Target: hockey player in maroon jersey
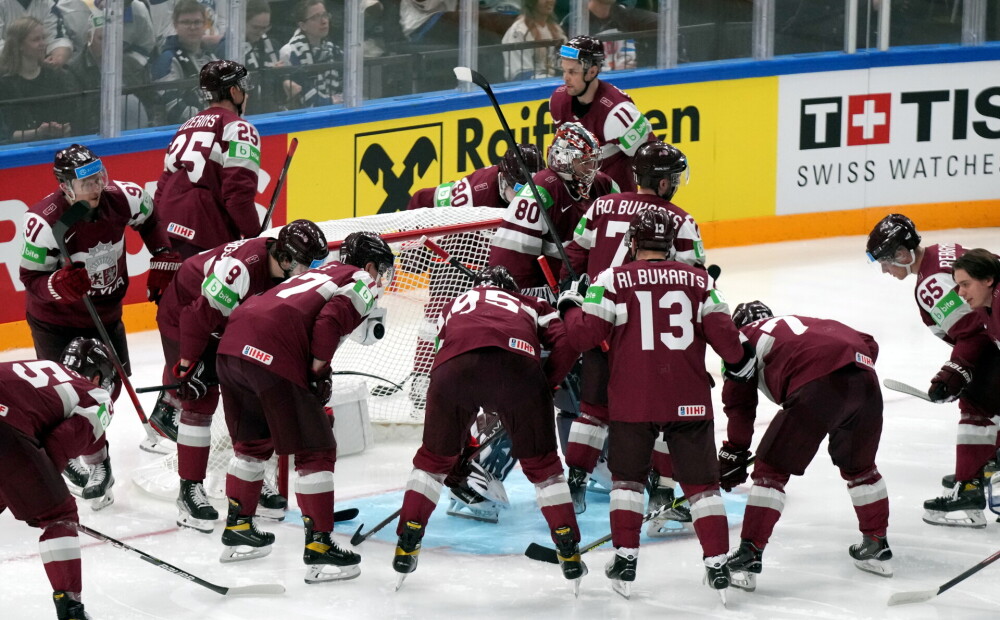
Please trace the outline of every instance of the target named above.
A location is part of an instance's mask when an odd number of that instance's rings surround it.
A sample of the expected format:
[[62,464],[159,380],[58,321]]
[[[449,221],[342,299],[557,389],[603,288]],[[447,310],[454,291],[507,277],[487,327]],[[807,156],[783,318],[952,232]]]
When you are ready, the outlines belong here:
[[[554,308],[544,300],[520,294],[516,282],[504,267],[495,265],[478,273],[475,286],[449,304],[442,313],[438,334],[439,350],[432,368],[422,444],[414,458],[397,529],[399,539],[392,565],[399,575],[397,585],[416,568],[422,538],[446,477],[462,454],[468,438],[468,430],[479,409],[497,412],[511,436],[513,455],[519,459],[525,475],[535,486],[537,501],[555,542],[564,577],[575,581],[575,589],[587,569],[579,554],[580,535],[558,453],[552,414],[552,392],[571,367],[577,355],[567,344],[565,330]],[[543,363],[541,356],[543,346],[551,352]]]
[[16,519],[42,530],[39,540],[40,554],[46,574],[51,585],[58,618],[62,620],[87,618],[82,601],[82,571],[80,545],[75,525],[79,522],[76,504],[60,475],[70,459],[104,449],[105,433],[113,414],[111,393],[120,389],[120,380],[114,370],[107,347],[95,339],[74,338],[59,358],[61,363],[49,360],[35,360],[0,363],[0,466],[5,474],[0,479],[0,513],[8,507]]
[[[981,528],[987,526],[983,510],[986,504],[983,482],[984,468],[995,454],[998,435],[998,420],[995,416],[1000,415],[1000,390],[994,389],[1000,379],[1000,351],[982,346],[987,338],[975,311],[959,295],[952,273],[952,264],[967,251],[958,244],[921,245],[921,239],[912,221],[902,214],[891,214],[882,219],[869,234],[866,248],[869,259],[880,264],[882,272],[900,280],[916,273],[915,298],[921,318],[933,334],[953,346],[950,358],[933,378],[928,394],[932,401],[942,403],[958,400],[961,415],[958,424],[955,473],[954,478],[946,476],[942,483],[950,490],[940,497],[925,501],[924,522],[934,525]],[[948,513],[963,513],[959,517]]]
[[[152,256],[147,291],[152,300],[168,284],[181,260],[172,251],[152,201],[144,190],[134,183],[110,180],[101,160],[87,147],[75,144],[55,153],[54,172],[60,188],[34,205],[25,213],[22,233],[24,244],[20,265],[20,278],[25,287],[26,319],[33,338],[36,355],[41,359],[58,360],[67,344],[76,337],[98,338],[99,332],[85,306],[84,295],[89,296],[126,371],[130,369],[125,330],[122,320],[122,302],[129,284],[125,243],[125,227],[138,231]],[[114,502],[110,486],[114,483],[106,450],[98,454],[87,454],[84,465],[75,460],[66,472],[70,482],[97,511]],[[65,264],[52,228],[72,205],[83,201],[90,209],[84,218],[69,228],[64,240],[73,264]]]
[[[414,193],[407,205],[407,209],[454,206],[459,207],[469,206],[482,207],[505,208],[517,193],[527,182],[512,148],[508,148],[502,159],[496,164],[479,169],[457,181],[447,182],[435,187],[421,189]],[[531,144],[518,144],[522,155],[532,175],[541,170],[545,164],[538,147]]]
[[618,551],[605,570],[615,590],[627,597],[635,577],[643,510],[643,492],[655,440],[662,432],[673,458],[675,477],[690,502],[693,525],[702,547],[708,585],[725,598],[724,590],[730,584],[726,557],[728,549],[728,522],[719,489],[709,376],[705,368],[705,345],[710,344],[726,364],[725,374],[738,380],[750,381],[755,369],[753,350],[731,322],[727,305],[710,285],[710,279],[704,270],[666,259],[676,233],[676,223],[664,209],[648,209],[633,215],[625,241],[632,262],[603,271],[588,289],[586,275],[562,293],[558,303],[573,347],[583,352],[603,341],[609,344],[609,466],[613,482],[610,509],[612,541]]
[[560,60],[564,85],[557,88],[550,97],[549,107],[556,131],[566,122],[578,122],[597,137],[601,145],[600,169],[607,174],[625,191],[635,191],[635,182],[629,161],[644,142],[655,140],[650,123],[638,109],[629,95],[598,78],[605,58],[603,43],[596,38],[579,34],[560,47]]
[[[683,153],[671,145],[655,140],[640,146],[630,164],[639,190],[597,198],[591,205],[575,230],[573,241],[567,245],[566,251],[575,272],[587,274],[592,281],[604,270],[624,264],[628,248],[622,241],[632,218],[639,210],[664,208],[672,219],[677,233],[673,241],[671,259],[704,268],[705,255],[698,225],[688,213],[670,201],[679,187],[687,179],[688,163]],[[606,353],[598,347],[583,353],[580,402],[581,413],[572,423],[565,449],[569,484],[577,512],[583,512],[588,481],[605,446],[608,420],[607,397],[608,365]],[[654,461],[647,487],[650,497],[647,513],[674,502],[673,468],[666,443],[658,438],[654,448]],[[651,519],[646,532],[651,536],[661,536],[670,531],[663,527],[667,519],[690,523],[690,513],[685,506],[677,506],[666,511],[662,518]],[[564,265],[562,279],[569,276]]]
[[255,204],[261,153],[261,139],[253,124],[244,119],[248,96],[247,69],[239,63],[229,60],[213,60],[202,66],[198,83],[209,102],[208,107],[181,125],[170,144],[164,159],[164,168],[157,186],[155,200],[175,250],[185,258],[230,241],[258,236],[261,224]]
[[[234,310],[248,298],[268,290],[287,279],[321,265],[328,254],[326,238],[317,225],[308,220],[296,220],[282,227],[277,238],[256,238],[232,242],[187,259],[159,305],[157,318],[165,362],[163,380],[165,384],[180,383],[179,389],[162,392],[150,420],[153,427],[177,442],[177,457],[180,486],[177,502],[179,525],[211,534],[218,513],[208,500],[203,485],[209,459],[212,419],[218,405],[219,393],[214,369],[218,340]],[[260,515],[282,519],[287,501],[272,489],[265,488],[259,507]]]
[[886,486],[874,463],[882,430],[883,407],[881,393],[874,365],[879,349],[873,338],[836,321],[792,315],[774,317],[769,307],[758,301],[739,304],[733,314],[733,322],[756,349],[758,374],[756,384],[725,380],[723,390],[724,411],[728,417],[728,437],[719,452],[721,486],[727,491],[746,480],[759,391],[781,407],[759,441],[741,534],[741,545],[728,556],[733,585],[752,592],[756,586],[756,575],[762,572],[762,553],[784,508],[786,485],[792,475],[801,476],[818,451],[822,441],[829,437],[829,454],[847,484],[863,540],[847,549],[857,568],[882,576],[892,577],[891,552],[886,537],[890,506]]
[[354,232],[343,241],[339,259],[292,278],[259,295],[249,298],[233,312],[220,342],[216,361],[225,413],[235,453],[225,480],[230,512],[221,539],[225,547],[220,561],[227,562],[256,558],[268,554],[275,535],[259,531],[253,518],[262,485],[265,463],[273,453],[294,455],[297,501],[302,513],[306,536],[304,555],[307,584],[353,578],[360,574],[360,555],[340,548],[331,537],[334,515],[334,470],[337,446],[325,407],[332,393],[330,362],[341,340],[349,335],[364,343],[372,343],[378,296],[383,280],[391,281],[394,257],[388,245],[374,233]]
[[[535,174],[533,179],[556,230],[556,235],[564,244],[571,240],[572,231],[594,199],[618,191],[618,186],[611,178],[598,170],[600,145],[595,136],[578,123],[566,123],[557,131],[547,157],[548,167]],[[489,259],[489,266],[505,266],[523,292],[552,300],[553,296],[536,259],[544,253],[553,264],[553,272],[559,272],[559,254],[551,238],[530,187],[523,186],[504,212],[503,219],[493,238]]]

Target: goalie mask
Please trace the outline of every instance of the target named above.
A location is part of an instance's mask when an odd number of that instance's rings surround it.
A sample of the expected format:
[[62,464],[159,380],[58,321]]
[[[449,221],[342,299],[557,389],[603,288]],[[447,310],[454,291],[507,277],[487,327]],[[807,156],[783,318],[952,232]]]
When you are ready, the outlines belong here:
[[[671,253],[676,232],[672,218],[666,210],[658,208],[653,208],[640,211],[633,216],[623,241],[633,259],[639,250],[646,250],[660,252]],[[633,250],[632,246],[632,240],[636,242]]]
[[320,266],[323,264],[329,253],[325,236],[320,228],[314,222],[304,219],[300,219],[289,223],[280,230],[278,237],[272,248],[272,255],[279,263],[286,262],[290,263],[289,269],[283,269],[286,278]]
[[770,308],[757,299],[755,301],[738,304],[732,315],[733,322],[738,329],[753,322],[774,316]]
[[[498,178],[499,192],[502,199],[509,203],[521,188],[528,182],[528,178],[524,175],[513,148],[509,148],[498,164]],[[518,147],[529,171],[533,175],[542,169],[545,165],[537,146],[530,144],[519,144]]]
[[384,287],[392,281],[394,270],[394,256],[389,245],[374,232],[361,231],[349,234],[345,239],[340,250],[340,261],[364,269],[368,263],[374,263],[378,276],[384,280]]
[[[660,141],[646,143],[640,146],[632,160],[632,167],[637,185],[644,188],[653,190],[660,197],[669,201],[675,194],[680,185],[687,184],[690,176],[690,171],[686,157],[680,150],[673,146]],[[669,180],[670,185],[664,194],[659,194],[659,182],[663,179]]]
[[95,207],[100,198],[100,194],[109,182],[108,176],[101,160],[87,147],[79,144],[74,144],[61,150],[55,155],[53,171],[67,199],[71,204],[80,199],[86,198],[91,204],[91,208]]
[[504,266],[498,265],[484,268],[476,273],[474,284],[476,286],[491,286],[516,293],[519,289],[513,277]]
[[589,190],[600,167],[601,150],[597,138],[579,123],[568,122],[561,125],[557,131],[548,152],[548,166],[573,188],[583,198],[589,197]]
[[[921,239],[912,221],[903,214],[890,214],[881,220],[869,234],[866,246],[866,253],[870,261],[884,263],[907,268],[908,272],[915,261],[916,256],[915,251],[919,247]],[[897,261],[902,257],[900,249],[910,252],[910,262],[905,264]]]
[[121,387],[121,381],[115,369],[110,352],[104,344],[96,339],[79,337],[72,340],[65,348],[62,353],[60,362],[65,366],[75,371],[88,380],[98,377],[98,386],[115,396]]

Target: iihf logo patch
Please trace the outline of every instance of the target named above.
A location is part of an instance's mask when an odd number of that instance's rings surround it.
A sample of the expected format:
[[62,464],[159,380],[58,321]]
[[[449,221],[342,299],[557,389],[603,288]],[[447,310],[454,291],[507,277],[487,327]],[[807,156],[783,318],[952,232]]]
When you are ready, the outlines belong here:
[[167,232],[186,239],[191,240],[195,237],[195,231],[179,224],[171,222],[167,227]]
[[5,417],[7,414],[9,410],[8,406],[1,404],[0,405],[0,417]]
[[874,368],[874,362],[870,357],[859,352],[856,352],[856,362],[865,366]]
[[678,406],[678,417],[691,417],[706,416],[706,407],[703,405],[690,405],[686,406]]
[[523,340],[515,338],[510,338],[508,346],[513,349],[525,352],[531,355],[535,355],[535,350],[533,346],[527,342]]
[[273,356],[270,354],[256,348],[250,345],[245,345],[242,351],[242,354],[265,365],[270,365],[273,360]]

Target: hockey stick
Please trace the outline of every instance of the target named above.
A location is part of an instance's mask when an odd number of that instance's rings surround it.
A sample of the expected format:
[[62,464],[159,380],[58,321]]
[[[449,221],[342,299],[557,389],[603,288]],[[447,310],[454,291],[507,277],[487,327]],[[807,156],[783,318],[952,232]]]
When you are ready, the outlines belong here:
[[944,592],[1000,558],[1000,550],[993,554],[951,580],[942,585],[935,590],[916,591],[895,593],[891,595],[887,603],[888,606],[900,605],[923,602],[927,601]]
[[425,236],[421,236],[419,241],[434,253],[447,262],[468,278],[475,280],[476,273],[456,258],[448,253],[438,244]]
[[883,379],[883,385],[888,389],[917,397],[929,402],[932,402],[926,392],[902,382],[891,379]]
[[[114,367],[127,391],[146,433],[147,438],[141,442],[140,447],[144,450],[157,453],[164,453],[156,449],[159,441],[162,437],[151,427],[136,393],[128,377],[118,354],[113,345],[105,327],[98,314],[88,291],[82,298],[84,304],[97,330],[101,340],[108,350]],[[60,254],[67,265],[72,265],[72,259],[65,242],[65,236],[69,228],[81,220],[90,210],[88,204],[84,201],[77,201],[53,224],[52,229]]]
[[298,142],[297,138],[292,138],[289,144],[285,162],[282,169],[279,174],[268,210],[265,214],[260,231],[258,236],[267,230],[270,219],[277,202],[281,189],[282,188],[294,154],[297,147]]
[[[362,535],[363,522],[352,537],[350,541],[353,546],[357,546],[372,536],[398,517],[402,510],[402,506],[367,532]],[[494,432],[473,451],[465,459],[465,461],[471,461],[485,449],[497,441],[501,435],[505,433],[505,429],[502,425],[498,425]]]
[[135,555],[144,561],[173,574],[220,594],[233,596],[243,595],[280,594],[285,592],[285,588],[280,584],[259,584],[244,586],[229,587],[221,586],[211,583],[168,563],[80,523],[71,524],[78,530],[94,538],[108,543],[117,548]]
[[571,279],[576,279],[577,275],[570,262],[547,209],[545,208],[538,189],[533,180],[533,176],[525,161],[518,145],[487,79],[481,74],[467,67],[454,67],[454,73],[459,81],[473,83],[483,89],[489,98],[505,132],[510,147],[514,152],[522,172],[527,179],[527,183],[538,206],[541,216],[560,257],[566,268]]
[[356,508],[351,508],[347,509],[339,510],[334,512],[334,522],[343,522],[350,521],[356,518],[359,514],[359,510]]
[[[555,276],[544,255],[540,255],[537,260],[549,286],[556,298],[558,298],[560,294],[559,288]],[[602,340],[600,344],[601,350],[606,354],[609,350],[609,346],[606,340]]]
[[[365,376],[388,383],[394,386],[398,389],[402,389],[402,386],[382,377],[376,375],[354,371],[333,371],[332,375],[354,375]],[[181,383],[169,384],[145,387],[135,389],[136,393],[146,393],[157,392],[163,390],[174,390],[181,387]],[[219,385],[219,382],[211,381],[203,384],[208,387]]]

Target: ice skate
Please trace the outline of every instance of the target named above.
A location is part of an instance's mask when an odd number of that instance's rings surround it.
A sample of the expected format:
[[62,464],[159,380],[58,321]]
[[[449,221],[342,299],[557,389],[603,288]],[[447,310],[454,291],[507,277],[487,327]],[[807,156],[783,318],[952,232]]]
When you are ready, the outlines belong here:
[[288,505],[287,498],[279,494],[277,490],[266,480],[264,480],[256,512],[257,516],[277,521],[283,521]]
[[360,575],[360,568],[361,556],[353,552],[342,549],[332,540],[330,532],[315,532],[313,519],[303,514],[302,518],[305,530],[305,544],[303,560],[307,567],[305,582],[311,584],[353,579]]
[[64,591],[55,591],[53,594],[53,600],[56,608],[57,616],[57,620],[91,620],[91,616],[85,611],[83,603],[72,598],[70,594]]
[[[997,463],[998,463],[997,458],[993,457],[984,464],[982,478],[989,480],[998,470]],[[953,474],[949,474],[942,477],[941,483],[942,487],[949,489],[953,488],[956,482],[955,475]]]
[[742,540],[739,547],[728,555],[727,563],[730,573],[730,585],[748,592],[753,592],[756,588],[756,575],[762,573],[762,549],[757,548],[751,540]]
[[860,544],[850,545],[848,552],[853,559],[856,567],[864,571],[885,577],[893,577],[893,569],[891,563],[892,553],[888,545],[886,537],[870,536],[865,536]]
[[222,534],[222,542],[225,548],[220,556],[220,562],[227,563],[248,560],[266,556],[272,551],[271,546],[275,539],[274,534],[259,530],[252,516],[239,516],[241,505],[236,499],[229,498],[229,507],[226,526]]
[[208,500],[202,481],[192,481],[181,479],[179,494],[176,503],[178,510],[177,525],[193,529],[205,533],[211,533],[214,529],[214,523],[219,517],[218,513]]
[[69,459],[66,467],[62,473],[66,481],[67,487],[72,494],[78,497],[82,497],[83,490],[86,486],[90,475],[90,468],[81,462],[79,458]]
[[451,499],[447,515],[495,524],[498,523],[500,506],[494,502],[486,499],[465,482],[450,488]]
[[557,549],[557,558],[565,578],[573,581],[574,596],[578,597],[582,577],[588,573],[587,566],[582,560],[578,542],[574,541],[574,529],[568,526],[560,526],[553,531]]
[[929,524],[954,527],[981,528],[987,527],[984,512],[986,501],[981,479],[977,479],[959,482],[948,492],[937,498],[925,501],[923,521]]
[[630,599],[630,587],[636,576],[637,558],[638,549],[619,547],[615,556],[605,565],[605,574],[611,581],[612,589],[626,599]]
[[112,488],[115,481],[110,464],[110,457],[101,462],[92,466],[89,478],[86,485],[82,491],[82,497],[90,501],[91,510],[98,511],[114,503]]
[[151,427],[162,436],[176,443],[178,435],[179,419],[181,411],[179,407],[172,403],[170,398],[166,391],[161,391],[148,420]]
[[674,506],[675,498],[674,489],[670,486],[659,485],[660,476],[655,471],[651,471],[647,488],[649,492],[649,498],[647,506],[647,514],[662,510],[660,514],[649,520],[646,530],[646,534],[651,537],[664,537],[685,531],[686,527],[671,527],[667,525],[668,520],[680,523],[691,523],[692,519],[689,508],[681,505]]
[[404,531],[399,537],[392,564],[393,569],[398,573],[395,589],[398,591],[407,575],[415,571],[418,563],[418,557],[421,547],[421,542],[424,531],[422,525],[409,520],[404,526]]
[[569,469],[567,483],[569,487],[575,514],[582,514],[586,509],[586,496],[587,486],[590,478],[589,473],[579,467],[571,466]]
[[706,572],[704,583],[714,590],[718,592],[724,606],[727,604],[726,590],[730,584],[730,570],[727,562],[728,560],[727,555],[721,554],[719,555],[705,558],[704,561]]

